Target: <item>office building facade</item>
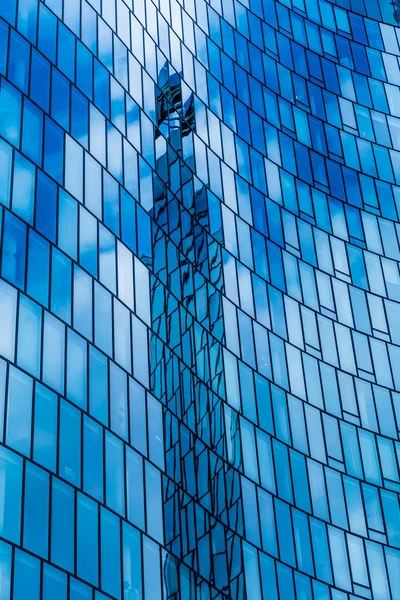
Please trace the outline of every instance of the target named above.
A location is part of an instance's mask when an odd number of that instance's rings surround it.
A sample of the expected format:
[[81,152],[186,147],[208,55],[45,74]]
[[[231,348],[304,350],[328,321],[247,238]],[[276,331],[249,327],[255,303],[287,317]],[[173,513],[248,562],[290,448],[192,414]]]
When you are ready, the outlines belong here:
[[347,0],[1,0],[0,17],[0,600],[400,600],[400,272],[400,34],[397,2]]

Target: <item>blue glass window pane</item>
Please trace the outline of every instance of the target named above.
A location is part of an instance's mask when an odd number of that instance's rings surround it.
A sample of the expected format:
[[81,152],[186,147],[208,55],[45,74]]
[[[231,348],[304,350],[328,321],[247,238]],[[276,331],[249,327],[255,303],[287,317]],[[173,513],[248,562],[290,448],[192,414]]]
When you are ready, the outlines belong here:
[[76,486],[80,486],[81,476],[81,412],[63,400],[60,402],[60,418],[59,465],[59,472],[62,477]]
[[18,147],[20,138],[20,130],[21,108],[22,102],[20,93],[3,79],[1,80],[0,99],[0,134],[13,145]]
[[108,366],[107,359],[103,354],[93,347],[91,345],[89,353],[89,375],[90,379],[89,386],[89,400],[90,412],[94,417],[107,426],[109,418],[108,399]]
[[32,411],[32,379],[28,376],[11,366],[9,374],[9,383],[7,409],[6,440],[7,444],[23,454],[29,456],[31,449],[31,433]]
[[4,434],[4,430],[5,408],[6,391],[7,369],[7,364],[4,360],[0,360],[0,440],[3,440]]
[[43,381],[56,391],[62,394],[64,393],[64,378],[65,342],[65,327],[61,322],[49,313],[45,313],[44,322],[43,345]]
[[51,300],[51,309],[55,314],[68,323],[71,323],[71,299],[72,279],[71,262],[67,257],[57,250],[53,248],[52,257],[52,264],[51,275],[52,279]]
[[80,577],[96,586],[98,585],[98,563],[99,541],[98,508],[96,503],[81,494],[78,494],[77,507],[77,572]]
[[48,306],[49,298],[49,275],[50,253],[50,246],[48,242],[32,230],[29,230],[28,251],[28,264],[27,287],[28,294],[32,296],[36,300],[46,307]]
[[67,76],[69,80],[74,81],[75,79],[75,39],[72,33],[61,23],[59,23],[58,32],[58,48],[57,65],[62,72]]
[[87,345],[86,341],[71,330],[68,330],[67,347],[67,398],[86,411],[87,405]]
[[64,142],[64,135],[61,129],[47,118],[45,122],[45,144],[44,163],[45,169],[57,182],[61,184],[63,179]]
[[13,152],[11,147],[7,143],[0,139],[0,180],[2,181],[2,185],[0,188],[0,202],[9,208],[10,205],[11,182],[12,168],[12,160]]
[[15,556],[14,571],[14,577],[13,598],[16,600],[25,600],[28,598],[31,600],[39,600],[40,596],[40,561],[36,558],[16,548]]
[[54,120],[62,126],[65,130],[69,131],[70,113],[70,84],[66,78],[56,69],[53,69],[52,84],[52,93],[51,98],[52,102],[51,107],[51,114]]
[[18,154],[15,154],[14,167],[13,189],[12,208],[15,213],[30,224],[33,225],[34,204],[35,182],[35,169],[34,165]]
[[92,339],[92,325],[93,303],[93,281],[91,277],[81,269],[74,264],[74,286],[73,290],[74,294],[73,311],[73,326],[88,339]]
[[104,442],[103,437],[103,430],[101,426],[91,419],[85,416],[84,419],[83,444],[83,453],[84,457],[83,470],[83,489],[91,496],[102,502],[103,500],[103,446]]
[[0,279],[0,325],[2,334],[0,337],[0,354],[6,358],[14,361],[15,345],[16,319],[17,299],[17,290]]
[[52,479],[52,517],[51,521],[52,525],[51,536],[51,561],[70,572],[74,572],[75,520],[75,497],[74,488],[62,482],[56,478]]
[[122,528],[123,530],[123,566],[124,588],[124,600],[142,600],[143,596],[142,577],[142,558],[141,535],[138,530],[123,522]]
[[19,316],[19,331],[18,342],[17,363],[24,369],[36,377],[38,377],[40,373],[41,334],[42,316],[40,307],[26,297],[21,295],[20,299]]
[[117,517],[105,509],[101,509],[101,573],[102,589],[109,594],[117,598],[121,598],[121,575],[120,571],[121,567],[120,544],[120,523]]
[[49,474],[36,466],[27,464],[25,478],[25,501],[24,524],[24,536],[23,543],[25,548],[33,553],[47,559],[48,549],[49,503]]
[[2,541],[0,544],[0,580],[2,583],[0,590],[0,600],[10,600],[11,582],[11,570],[12,548],[10,545]]
[[[41,107],[45,112],[49,113],[49,102],[50,80],[50,65],[36,50],[32,50],[32,54],[30,95],[33,101]],[[33,0],[25,0],[30,2]]]
[[86,96],[90,99],[92,98],[93,80],[93,61],[92,54],[78,41],[77,48],[77,86],[83,91]]
[[147,455],[147,445],[146,432],[147,428],[146,405],[145,390],[137,382],[130,378],[129,383],[130,422],[130,437],[132,445],[140,452],[145,455]]
[[161,477],[160,472],[152,465],[146,462],[145,468],[146,478],[146,497],[147,501],[146,505],[147,527],[147,531],[152,537],[162,544],[163,542],[163,534],[164,530],[163,521],[162,495],[161,488]]
[[60,600],[67,600],[67,575],[63,572],[45,563],[43,567],[43,600],[52,600],[56,598]]
[[54,14],[53,15],[44,4],[39,4],[39,21],[38,44],[40,50],[50,59],[53,64],[56,62],[56,46],[57,24],[57,20]]
[[80,210],[80,225],[79,236],[80,242],[79,246],[80,250],[80,264],[86,269],[95,277],[97,277],[97,248],[98,244],[97,235],[97,223],[94,217],[89,214],[89,212],[81,207]]
[[143,460],[141,456],[129,447],[127,447],[126,454],[126,475],[127,497],[127,515],[129,520],[135,525],[143,530],[145,529],[144,504],[144,485]]
[[144,574],[144,581],[146,593],[146,599],[153,600],[162,597],[161,584],[159,548],[155,543],[145,536],[143,542],[143,552]]
[[59,197],[58,230],[58,243],[61,249],[73,259],[77,259],[78,227],[78,203],[62,190],[60,190]]
[[88,148],[89,111],[89,107],[88,102],[84,96],[75,88],[72,88],[71,101],[71,133],[74,139],[78,140],[86,148]]
[[127,379],[126,373],[121,370],[114,363],[110,363],[110,397],[111,419],[111,427],[116,434],[125,439],[128,439],[128,402]]
[[16,544],[20,544],[21,520],[22,484],[22,459],[14,453],[4,447],[0,447],[0,468],[1,478],[3,483],[0,489],[0,506],[3,517],[0,523],[0,535],[4,538]]
[[41,165],[42,155],[42,140],[43,120],[41,112],[31,103],[26,99],[24,104],[23,127],[23,140],[22,147],[25,154],[38,165]]
[[121,441],[107,431],[105,440],[106,444],[106,502],[108,506],[119,514],[124,515],[125,511],[124,458],[123,445]]
[[93,592],[92,588],[85,584],[72,578],[70,580],[70,593],[69,600],[92,600]]
[[53,182],[40,171],[38,171],[37,181],[36,204],[36,220],[35,222],[37,230],[53,243],[56,241],[56,220],[57,198],[57,187]]
[[11,31],[10,42],[9,67],[8,74],[9,80],[25,93],[27,93],[28,89],[30,54],[30,48],[28,43],[19,35],[15,31]]
[[104,171],[103,179],[104,201],[104,222],[107,227],[109,227],[118,237],[120,228],[119,223],[119,187],[117,182]]
[[35,391],[34,433],[33,456],[35,461],[54,472],[56,470],[57,450],[57,429],[58,407],[58,399],[55,394],[43,386],[37,383]]

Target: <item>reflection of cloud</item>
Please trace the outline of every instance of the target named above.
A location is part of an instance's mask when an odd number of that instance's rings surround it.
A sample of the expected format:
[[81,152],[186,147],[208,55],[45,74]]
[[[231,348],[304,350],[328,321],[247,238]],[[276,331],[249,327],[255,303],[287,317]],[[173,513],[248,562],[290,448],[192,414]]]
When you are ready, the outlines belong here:
[[133,256],[131,252],[128,248],[118,241],[117,245],[118,253],[118,297],[128,306],[133,309],[134,304],[133,297]]

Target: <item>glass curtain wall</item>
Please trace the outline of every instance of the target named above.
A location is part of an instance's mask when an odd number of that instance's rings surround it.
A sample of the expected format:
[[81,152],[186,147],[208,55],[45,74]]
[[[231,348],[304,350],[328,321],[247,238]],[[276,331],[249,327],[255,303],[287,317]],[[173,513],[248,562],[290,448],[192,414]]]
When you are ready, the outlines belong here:
[[399,6],[386,0],[0,0],[0,600],[400,600],[400,61]]

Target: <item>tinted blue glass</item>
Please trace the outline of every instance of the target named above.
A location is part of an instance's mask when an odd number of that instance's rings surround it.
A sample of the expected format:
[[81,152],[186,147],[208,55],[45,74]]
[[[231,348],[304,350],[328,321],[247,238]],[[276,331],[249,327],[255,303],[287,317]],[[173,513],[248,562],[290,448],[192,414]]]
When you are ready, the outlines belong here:
[[[20,544],[21,518],[22,484],[22,460],[12,452],[2,447],[0,454],[0,468],[3,482],[0,499],[3,518],[1,524],[1,533],[2,537],[12,542]],[[5,581],[8,580],[6,575]]]
[[45,170],[55,179],[60,183],[62,182],[63,170],[64,137],[62,130],[49,119],[46,119],[45,124],[44,155],[44,162]]
[[2,275],[16,286],[22,288],[24,284],[25,272],[26,227],[24,224],[11,214],[7,213],[4,220],[3,249]]
[[52,517],[51,538],[51,561],[70,572],[74,570],[75,543],[75,533],[74,529],[75,517],[75,504],[74,489],[56,478],[52,480],[52,498],[51,513]]
[[40,596],[40,561],[36,558],[22,551],[17,549],[15,555],[14,580],[13,597],[17,600],[22,600],[28,597],[34,600],[39,600]]
[[67,596],[67,579],[66,574],[62,572],[48,564],[45,563],[43,573],[43,600],[51,600],[56,597],[61,599],[59,600],[66,600]]
[[23,123],[23,139],[22,144],[24,153],[36,164],[40,164],[42,159],[43,119],[43,115],[33,104],[26,100],[24,104]]
[[78,498],[77,511],[77,558],[78,574],[83,578],[92,584],[97,585],[98,579],[98,563],[96,559],[99,551],[98,510],[98,504],[80,494]]
[[46,307],[48,306],[49,298],[49,284],[50,248],[49,243],[34,231],[30,229],[28,243],[28,262],[27,289],[28,293],[36,300]]
[[6,138],[9,142],[15,146],[19,146],[20,132],[21,104],[22,103],[21,94],[12,86],[4,80],[1,81],[0,98],[1,115],[0,122],[0,132],[2,136]]
[[30,453],[31,441],[32,403],[32,379],[20,371],[12,367],[9,374],[9,384],[7,404],[7,421],[6,426],[7,430],[7,444],[23,454],[29,456]]
[[38,172],[36,198],[36,229],[48,239],[54,243],[56,240],[56,228],[57,222],[56,218],[57,200],[57,188],[53,181],[48,178],[41,171]]
[[41,308],[36,304],[25,297],[21,296],[18,327],[19,329],[17,360],[18,364],[33,375],[38,377],[40,373],[41,332]]
[[[44,112],[49,113],[50,74],[50,63],[42,57],[36,50],[32,50],[32,58],[30,88],[30,93],[32,100],[42,108]],[[31,6],[35,3],[31,2]],[[42,133],[40,137],[42,138]]]
[[19,35],[12,30],[10,38],[10,51],[8,76],[11,82],[24,92],[27,92],[29,76],[29,60],[30,62],[29,44]]
[[25,484],[25,503],[26,507],[24,517],[24,546],[33,553],[46,559],[48,552],[48,534],[49,512],[49,474],[33,465],[31,465],[26,469]]
[[13,194],[12,197],[12,208],[15,213],[30,224],[33,224],[34,203],[35,183],[35,169],[32,163],[31,163],[22,157],[16,154],[14,164]]
[[0,537],[0,600],[19,598],[75,600],[184,600],[188,599],[389,600],[399,597],[399,373],[400,147],[399,2],[300,0],[196,0],[151,2],[142,0],[4,0],[0,5],[0,374]]

